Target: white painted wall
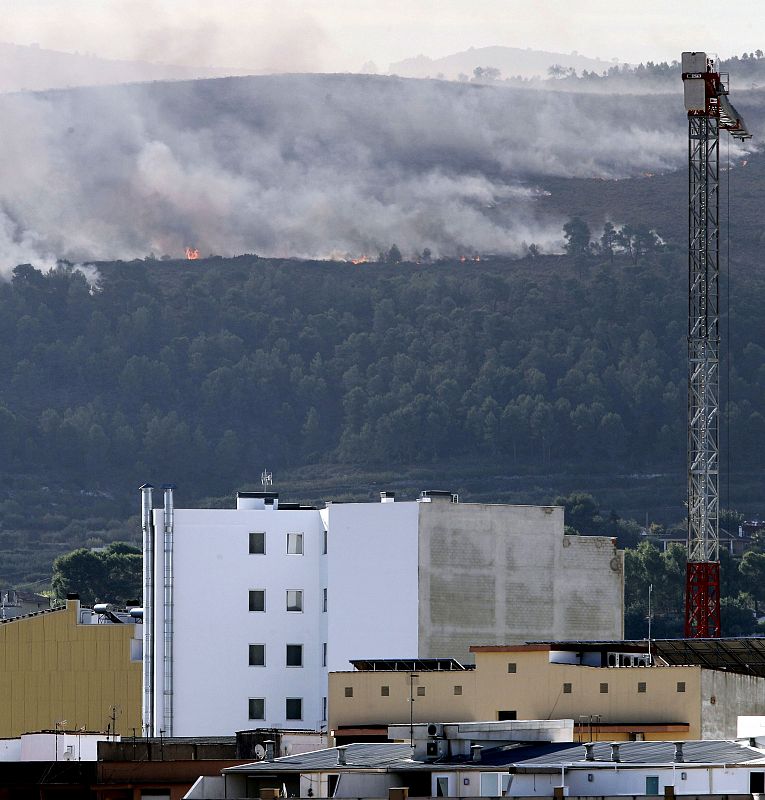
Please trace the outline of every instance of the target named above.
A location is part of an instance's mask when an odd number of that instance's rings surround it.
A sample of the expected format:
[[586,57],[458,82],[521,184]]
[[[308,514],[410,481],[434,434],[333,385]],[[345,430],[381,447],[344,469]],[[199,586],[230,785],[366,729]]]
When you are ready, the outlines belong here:
[[[326,673],[321,666],[320,622],[321,614],[320,560],[324,532],[318,510],[276,510],[269,507],[262,510],[175,510],[174,549],[174,736],[231,735],[237,730],[265,726],[317,729],[321,721],[321,700]],[[157,570],[155,617],[158,648],[155,672],[161,689],[163,615],[161,570]],[[285,705],[286,697],[303,698],[303,720],[286,720]],[[266,667],[249,667],[249,644],[266,644]],[[286,644],[303,644],[303,667],[286,667]],[[266,698],[266,720],[249,720],[248,698]],[[266,532],[266,555],[249,554],[249,532]],[[266,613],[249,611],[249,589],[266,590]],[[303,591],[303,612],[286,611],[286,590]],[[287,555],[287,533],[303,533],[303,555]],[[162,510],[154,511],[157,530],[162,531]],[[157,555],[161,555],[162,535],[157,536]]]
[[332,504],[325,511],[329,526],[328,557],[328,662],[330,671],[347,670],[351,659],[378,658],[412,658],[420,656],[418,638],[418,502],[395,502],[391,503],[366,503]]
[[[52,733],[43,733],[24,734],[20,738],[20,746],[18,753],[18,758],[11,760],[28,761],[97,761],[97,746],[99,741],[111,741],[112,737],[101,734],[82,734],[62,732],[58,734]],[[119,741],[121,737],[114,737],[114,741]]]

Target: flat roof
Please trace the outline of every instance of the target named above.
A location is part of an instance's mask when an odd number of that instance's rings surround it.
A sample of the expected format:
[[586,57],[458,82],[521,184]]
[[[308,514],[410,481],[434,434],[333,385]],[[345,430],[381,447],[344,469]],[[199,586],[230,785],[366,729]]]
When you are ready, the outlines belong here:
[[428,671],[460,671],[475,670],[475,665],[471,664],[465,665],[452,658],[417,658],[415,659],[357,659],[349,661],[357,671],[394,671],[405,672]]

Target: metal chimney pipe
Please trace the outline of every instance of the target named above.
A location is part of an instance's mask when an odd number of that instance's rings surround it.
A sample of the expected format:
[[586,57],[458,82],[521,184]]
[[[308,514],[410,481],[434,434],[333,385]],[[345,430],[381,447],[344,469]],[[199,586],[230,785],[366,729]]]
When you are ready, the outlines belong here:
[[169,737],[173,735],[173,549],[174,515],[173,493],[176,487],[174,484],[166,484],[162,487],[164,491],[164,643],[163,661],[164,675],[163,700],[163,711],[164,735]]
[[142,680],[143,684],[142,703],[142,726],[145,737],[151,736],[154,705],[154,685],[153,676],[154,662],[153,601],[154,579],[154,529],[152,516],[153,506],[153,486],[147,483],[140,487],[142,511],[143,586],[143,649]]
[[346,753],[347,745],[337,746],[337,766],[346,766]]
[[674,741],[675,748],[674,759],[675,763],[680,763],[684,762],[683,745],[683,741]]
[[594,750],[594,742],[584,743],[585,755],[585,761],[594,761],[595,759],[593,750]]
[[620,762],[619,743],[611,743],[611,762]]
[[483,746],[475,744],[470,746],[472,761],[475,762],[480,762],[481,760]]

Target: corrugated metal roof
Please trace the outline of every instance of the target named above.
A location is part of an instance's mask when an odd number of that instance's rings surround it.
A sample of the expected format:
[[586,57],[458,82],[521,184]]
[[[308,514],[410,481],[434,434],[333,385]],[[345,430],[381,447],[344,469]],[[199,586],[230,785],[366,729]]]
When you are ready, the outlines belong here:
[[[576,765],[589,768],[612,767],[610,742],[596,742],[593,749],[594,761],[585,761],[585,748],[581,744],[567,743],[532,745],[514,743],[482,750],[481,762],[473,762],[469,756],[424,761],[411,759],[411,748],[408,744],[388,743],[359,743],[346,746],[346,766],[338,765],[338,748],[331,748],[279,758],[271,762],[263,761],[227,768],[224,772],[267,773],[360,770],[379,770],[393,772],[442,770],[457,767],[461,769],[489,770],[517,768],[527,769]],[[744,764],[752,762],[765,762],[765,753],[732,741],[683,741],[683,762],[689,765],[724,764]],[[673,742],[619,742],[620,764],[675,764],[675,746]]]
[[[765,759],[765,753],[750,747],[743,746],[733,741],[719,740],[693,741],[683,741],[683,763],[694,764],[744,763]],[[635,742],[618,742],[620,763],[631,764],[675,764],[675,746],[673,742],[661,741],[639,741]],[[611,744],[607,742],[595,742],[593,748],[594,761],[585,761],[585,750],[583,745],[573,745],[566,749],[558,752],[555,756],[542,754],[516,761],[519,765],[528,766],[536,764],[568,764],[575,762],[594,767],[606,764],[613,766],[611,759]]]

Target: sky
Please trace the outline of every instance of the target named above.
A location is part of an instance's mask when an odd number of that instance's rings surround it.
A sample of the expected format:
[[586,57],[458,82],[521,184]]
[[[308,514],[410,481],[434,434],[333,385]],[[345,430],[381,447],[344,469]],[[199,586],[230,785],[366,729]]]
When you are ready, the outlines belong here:
[[472,47],[499,45],[537,49],[633,62],[677,59],[681,51],[701,49],[724,57],[763,48],[759,34],[763,0],[738,0],[731,4],[707,0],[461,0],[217,0],[19,0],[0,0],[1,15],[0,40],[68,51],[86,52],[105,57],[264,71],[358,71],[365,62],[372,61],[384,72],[391,62],[419,54],[440,57]]

